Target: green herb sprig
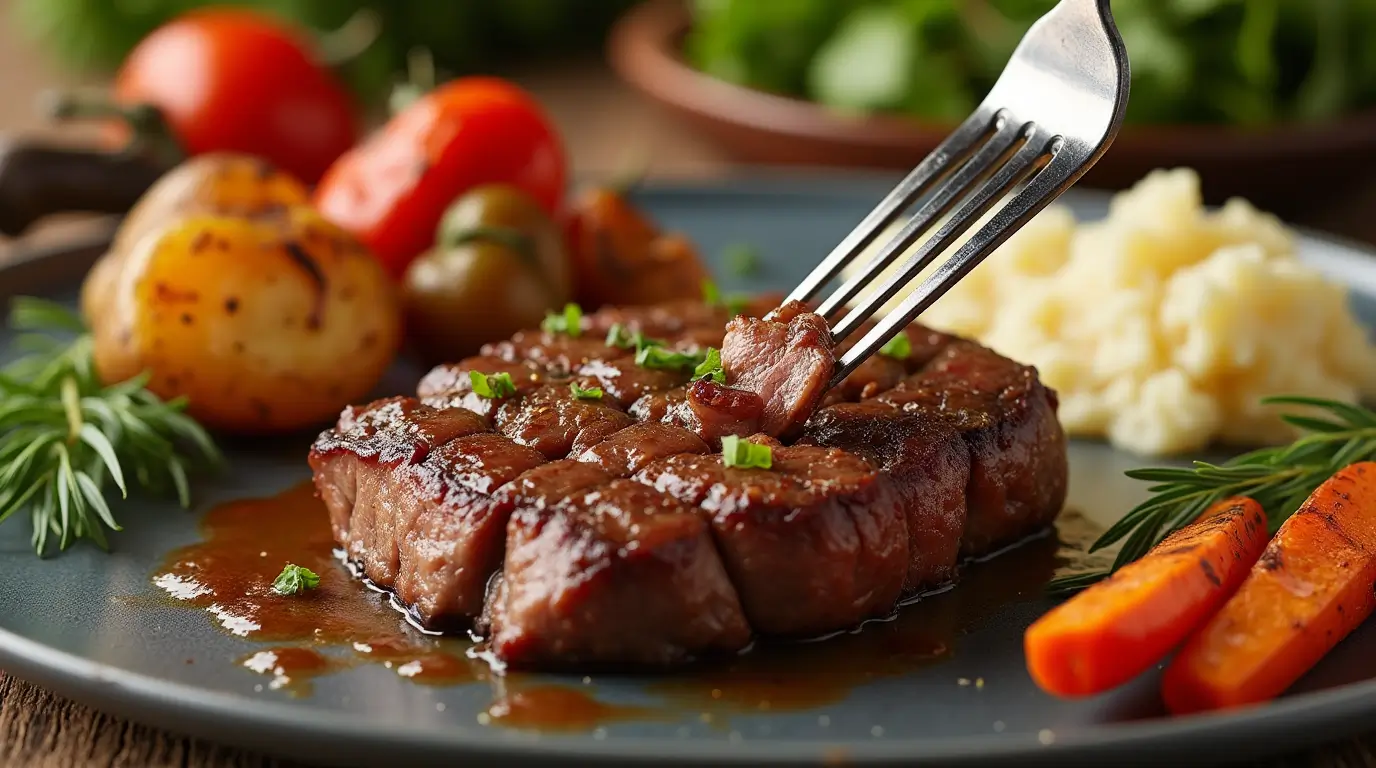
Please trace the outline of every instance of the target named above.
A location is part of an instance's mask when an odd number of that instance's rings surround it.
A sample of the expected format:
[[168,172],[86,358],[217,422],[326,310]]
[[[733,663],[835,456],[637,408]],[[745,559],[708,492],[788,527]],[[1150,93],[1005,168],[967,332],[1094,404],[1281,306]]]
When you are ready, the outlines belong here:
[[912,351],[911,340],[906,332],[900,332],[883,345],[879,351],[881,355],[900,360],[905,360],[911,355]]
[[710,280],[704,280],[701,285],[702,298],[704,303],[711,307],[720,307],[726,310],[729,315],[734,317],[743,313],[749,304],[750,296],[739,294],[724,295],[716,284]]
[[580,305],[573,303],[567,303],[560,313],[548,312],[541,324],[541,329],[550,333],[561,333],[575,338],[581,335],[582,330],[581,325],[583,314]]
[[320,576],[308,568],[288,563],[274,581],[272,585],[272,592],[282,596],[289,596],[317,588],[320,582]]
[[615,323],[609,329],[605,341],[606,346],[624,349],[634,349],[638,351],[646,347],[655,346],[664,346],[665,341],[647,337],[640,331],[631,332],[623,324]]
[[20,356],[0,369],[0,523],[22,513],[31,519],[33,548],[42,557],[54,542],[60,551],[82,538],[108,549],[107,531],[121,531],[107,496],[112,486],[123,500],[132,488],[154,494],[172,490],[184,508],[190,504],[188,473],[195,467],[220,463],[221,455],[205,430],[185,413],[185,400],[164,401],[146,388],[146,375],[107,387],[96,376],[92,356],[92,340],[78,315],[58,304],[34,298],[19,298],[12,303],[9,326],[18,332],[10,348]]
[[497,399],[508,397],[516,393],[516,386],[510,374],[506,372],[487,374],[471,369],[469,376],[473,392],[484,398]]
[[1127,477],[1152,483],[1147,498],[1101,535],[1090,548],[1090,553],[1123,542],[1110,570],[1073,574],[1054,580],[1048,587],[1054,592],[1071,592],[1088,586],[1141,557],[1169,534],[1195,521],[1212,505],[1231,496],[1248,496],[1263,506],[1273,531],[1296,511],[1314,490],[1336,472],[1351,464],[1376,458],[1376,412],[1355,405],[1319,398],[1286,396],[1263,399],[1263,404],[1301,407],[1318,411],[1319,415],[1285,413],[1280,418],[1306,433],[1290,445],[1265,448],[1240,455],[1218,465],[1196,460],[1190,468],[1147,468],[1128,471]]
[[761,255],[759,250],[754,246],[748,243],[736,243],[727,247],[723,252],[722,256],[724,267],[730,274],[740,277],[747,277],[757,274],[761,267]]
[[658,345],[643,347],[636,352],[635,363],[639,366],[650,369],[673,370],[687,372],[695,371],[706,359],[707,355],[706,351],[688,352],[677,352]]
[[577,382],[570,382],[570,389],[571,393],[575,399],[584,400],[600,400],[604,395],[604,390],[600,387],[592,387],[584,388],[579,386]]
[[704,360],[694,369],[692,380],[710,380],[718,384],[725,384],[726,377],[719,350],[715,348],[708,348]]
[[668,349],[665,341],[644,336],[640,331],[630,332],[620,323],[611,326],[605,340],[606,346],[624,349],[635,349],[634,363],[644,368],[693,372],[708,358],[708,351],[680,352]]

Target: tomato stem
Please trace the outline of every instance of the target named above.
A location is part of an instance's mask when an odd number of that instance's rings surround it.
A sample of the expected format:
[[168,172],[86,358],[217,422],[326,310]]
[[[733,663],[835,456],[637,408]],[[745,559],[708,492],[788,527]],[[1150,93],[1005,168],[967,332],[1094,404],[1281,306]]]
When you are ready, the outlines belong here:
[[438,82],[432,52],[426,47],[414,47],[407,54],[407,80],[394,86],[389,98],[389,111],[394,115],[402,111],[434,88]]
[[475,242],[485,242],[500,245],[517,252],[524,258],[533,262],[536,256],[534,243],[530,236],[514,228],[488,225],[478,225],[451,233],[445,232],[441,234],[439,245],[445,248],[452,248]]
[[316,34],[316,55],[319,63],[331,67],[342,66],[356,59],[371,47],[380,38],[382,23],[377,12],[370,8],[361,8],[350,16],[345,22],[334,30],[320,31]]
[[102,94],[83,94],[60,92],[49,96],[48,114],[52,119],[62,121],[115,119],[127,125],[131,133],[131,138],[124,151],[133,154],[143,154],[169,167],[185,159],[186,153],[159,109],[152,104],[142,103],[127,105],[119,104]]

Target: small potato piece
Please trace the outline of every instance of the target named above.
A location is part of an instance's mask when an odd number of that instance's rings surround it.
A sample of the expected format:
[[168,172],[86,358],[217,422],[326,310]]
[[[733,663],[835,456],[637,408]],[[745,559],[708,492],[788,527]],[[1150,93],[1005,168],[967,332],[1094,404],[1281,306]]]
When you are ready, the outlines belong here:
[[104,316],[119,265],[142,237],[162,228],[171,220],[199,213],[212,213],[252,218],[270,215],[289,207],[309,205],[309,192],[301,182],[257,157],[222,153],[211,153],[192,158],[166,174],[142,197],[125,218],[109,251],[95,265],[83,285],[81,301],[83,314],[89,318]]
[[374,258],[357,240],[306,206],[287,206],[256,216],[204,212],[170,218],[160,226],[153,226],[110,266],[92,273],[104,281],[101,300],[90,304],[96,369],[102,380],[113,383],[148,371],[150,390],[165,398],[188,397],[190,414],[209,428],[242,433],[283,432],[332,420],[344,405],[367,396],[393,359],[400,343],[400,310],[395,288]]

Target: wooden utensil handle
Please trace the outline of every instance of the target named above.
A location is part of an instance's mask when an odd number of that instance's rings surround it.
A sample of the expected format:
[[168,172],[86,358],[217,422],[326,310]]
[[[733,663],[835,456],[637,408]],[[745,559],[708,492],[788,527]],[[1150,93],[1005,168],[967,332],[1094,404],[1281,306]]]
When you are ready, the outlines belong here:
[[128,211],[143,193],[166,170],[146,158],[135,154],[37,144],[29,142],[0,142],[0,235],[18,236],[40,219],[59,212],[123,213]]

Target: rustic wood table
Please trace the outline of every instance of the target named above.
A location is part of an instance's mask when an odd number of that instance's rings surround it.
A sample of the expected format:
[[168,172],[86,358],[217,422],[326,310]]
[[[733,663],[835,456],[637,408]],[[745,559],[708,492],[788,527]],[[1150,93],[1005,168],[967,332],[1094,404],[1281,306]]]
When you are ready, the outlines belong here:
[[[0,765],[16,768],[105,766],[201,768],[262,768],[297,764],[160,730],[96,711],[0,672]],[[659,177],[711,177],[731,173],[730,161],[715,148],[656,111],[620,85],[594,60],[511,73],[539,96],[564,131],[576,174],[598,177],[616,172],[629,156],[628,148],[655,158],[649,173]],[[0,0],[0,61],[0,133],[50,132],[33,107],[43,88],[73,84],[53,69],[33,47],[16,38],[7,17],[9,0]],[[1268,765],[1321,768],[1376,767],[1376,734],[1294,755],[1278,757]],[[1369,194],[1303,223],[1376,243],[1376,185],[1375,179]],[[23,246],[0,239],[0,262],[19,248],[60,241],[82,225],[81,221],[65,221],[45,226],[27,238]]]

